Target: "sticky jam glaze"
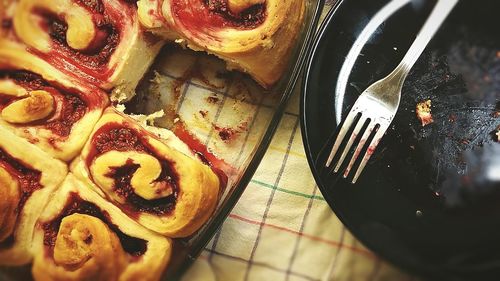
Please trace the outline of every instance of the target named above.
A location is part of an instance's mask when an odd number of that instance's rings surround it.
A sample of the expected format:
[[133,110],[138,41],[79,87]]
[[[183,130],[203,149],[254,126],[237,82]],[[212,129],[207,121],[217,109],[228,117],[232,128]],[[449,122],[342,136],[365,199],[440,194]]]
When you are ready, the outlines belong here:
[[208,150],[207,146],[205,145],[198,139],[187,130],[184,123],[180,122],[177,122],[172,129],[175,135],[188,146],[193,153],[198,156],[199,159],[206,164],[211,167],[212,171],[218,176],[219,180],[219,188],[221,195],[227,186],[228,180],[228,174],[232,174],[236,172],[233,167],[228,164],[224,161],[220,159]]
[[214,30],[226,28],[252,29],[257,27],[265,21],[267,15],[265,4],[258,4],[251,7],[238,14],[233,14],[228,7],[227,0],[176,0],[171,3],[172,14],[187,28],[192,32],[203,32],[207,30]]
[[136,217],[144,212],[161,216],[170,214],[175,207],[179,191],[179,177],[174,168],[172,163],[163,157],[148,143],[144,134],[123,124],[115,123],[108,123],[97,130],[91,140],[92,144],[92,148],[86,159],[87,168],[91,166],[94,159],[100,155],[110,151],[134,151],[146,153],[156,158],[160,162],[162,169],[160,176],[154,182],[166,182],[173,190],[173,194],[163,198],[152,200],[146,200],[136,194],[131,184],[131,178],[139,166],[130,159],[126,165],[119,167],[110,167],[111,172],[107,176],[114,179],[114,192],[118,195],[125,199],[127,203],[120,207],[131,216]]
[[90,68],[96,69],[102,67],[107,64],[119,41],[119,33],[105,17],[97,18],[96,27],[96,36],[90,44],[85,50],[75,50],[68,46],[66,36],[68,27],[66,23],[58,18],[54,15],[47,12],[40,11],[39,14],[41,14],[46,21],[45,25],[49,34],[55,45],[54,48],[71,54],[72,58]]
[[68,45],[66,39],[66,34],[68,26],[64,19],[57,15],[47,10],[39,9],[33,11],[43,19],[41,25],[43,29],[47,31],[53,44],[51,52],[43,53],[36,50],[31,50],[58,68],[74,75],[77,74],[81,77],[94,83],[105,81],[111,76],[114,70],[114,66],[109,66],[110,59],[120,43],[123,36],[123,29],[128,28],[129,21],[135,16],[135,2],[121,0],[123,1],[116,0],[121,3],[119,10],[110,4],[106,4],[101,0],[73,0],[78,4],[87,10],[92,17],[96,31],[96,35],[93,40],[85,50],[75,50]]
[[[41,172],[30,167],[29,165],[7,153],[4,149],[0,147],[0,166],[10,173],[10,175],[18,181],[21,195],[19,202],[16,209],[16,213],[20,214],[26,202],[33,193],[38,190],[44,187],[40,184],[41,176]],[[14,235],[5,240],[0,242],[0,249],[7,248],[11,247],[15,242]]]
[[0,146],[0,165],[8,171],[12,176],[18,180],[20,186],[21,192],[21,196],[20,201],[16,210],[19,213],[22,209],[29,198],[33,192],[44,187],[40,184],[41,176],[41,172],[32,168],[21,160],[17,159],[10,155],[3,149]]
[[[22,126],[41,126],[51,131],[56,135],[60,137],[67,137],[71,132],[73,125],[81,119],[87,113],[89,106],[85,101],[72,90],[66,89],[51,85],[40,76],[31,72],[23,71],[0,71],[0,79],[11,79],[17,84],[29,91],[39,90],[43,90],[51,93],[54,98],[56,103],[54,107],[59,109],[45,119],[21,125]],[[11,103],[21,99],[0,93],[0,111]]]
[[93,203],[84,200],[76,193],[71,193],[69,196],[65,206],[59,215],[51,221],[43,223],[42,228],[44,232],[44,244],[48,249],[47,253],[51,258],[53,255],[53,251],[57,239],[57,235],[63,218],[76,213],[92,216],[97,218],[104,222],[118,237],[124,250],[133,257],[141,257],[147,250],[147,241],[137,238],[129,236],[121,231],[117,225],[113,224],[109,215],[106,211],[101,209]]

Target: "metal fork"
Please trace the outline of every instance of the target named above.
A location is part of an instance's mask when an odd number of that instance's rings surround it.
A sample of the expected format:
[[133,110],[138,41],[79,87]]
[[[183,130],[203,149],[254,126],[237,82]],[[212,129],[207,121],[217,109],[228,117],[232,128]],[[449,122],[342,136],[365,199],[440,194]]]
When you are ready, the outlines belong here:
[[[337,173],[341,167],[347,155],[358,136],[362,133],[360,140],[343,174],[344,179],[348,177],[356,161],[365,147],[367,141],[373,134],[373,137],[366,150],[360,163],[353,176],[352,183],[356,182],[367,163],[393,119],[397,111],[400,102],[402,86],[409,72],[445,19],[459,0],[439,0],[414,41],[398,66],[386,77],[372,84],[360,95],[351,109],[344,122],[336,139],[325,165],[329,168],[350,128],[355,126],[337,162],[333,172]],[[360,132],[364,128],[364,132]]]

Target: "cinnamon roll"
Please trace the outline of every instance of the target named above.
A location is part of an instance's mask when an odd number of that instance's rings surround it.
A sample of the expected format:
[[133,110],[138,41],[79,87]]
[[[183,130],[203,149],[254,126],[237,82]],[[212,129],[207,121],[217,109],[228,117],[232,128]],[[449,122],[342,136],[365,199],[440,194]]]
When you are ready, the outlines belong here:
[[118,280],[159,280],[170,258],[171,250],[171,240],[146,229],[130,219],[117,208],[105,200],[70,174],[56,192],[37,222],[35,233],[33,251],[35,256],[32,271],[34,279],[38,281],[77,280],[111,281]]
[[163,44],[157,37],[145,32],[139,24],[135,1],[109,0],[78,1],[74,0],[18,0],[13,2],[9,8],[12,25],[10,38],[25,45],[29,51],[39,56],[66,74],[71,75],[107,90],[114,89],[115,97],[125,99],[130,98],[137,84],[146,71]]
[[57,158],[68,161],[75,157],[81,150],[94,125],[109,102],[107,95],[96,87],[85,85],[65,75],[40,58],[31,54],[16,44],[0,39],[0,125],[12,131]]
[[204,50],[221,58],[227,62],[228,69],[234,69],[249,73],[253,78],[263,86],[268,88],[275,84],[286,69],[292,49],[302,25],[305,7],[305,1],[301,0],[138,0],[139,19],[145,27],[169,39],[184,43],[193,50]]
[[67,174],[66,164],[52,158],[41,150],[3,128],[0,126],[0,265],[19,265],[27,263],[31,260],[31,246],[33,231],[37,217],[46,204],[50,195]]
[[126,213],[141,224],[150,229],[170,237],[183,237],[191,235],[209,218],[217,203],[219,194],[220,186],[223,182],[212,169],[201,161],[191,152],[186,153],[183,145],[173,140],[162,141],[129,118],[122,115],[111,109],[107,109],[99,121],[84,148],[81,157],[76,159],[72,166],[72,170],[76,176],[92,185],[98,192],[118,206]]

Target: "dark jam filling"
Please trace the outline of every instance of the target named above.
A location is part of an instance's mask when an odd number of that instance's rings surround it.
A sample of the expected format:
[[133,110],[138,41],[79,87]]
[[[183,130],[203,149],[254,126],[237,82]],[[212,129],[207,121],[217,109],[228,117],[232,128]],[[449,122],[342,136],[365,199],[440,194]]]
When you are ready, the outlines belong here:
[[76,50],[68,46],[66,39],[66,33],[68,29],[68,24],[55,15],[45,11],[40,11],[37,13],[41,14],[46,21],[45,24],[49,34],[53,42],[62,53],[67,53],[71,59],[91,69],[98,70],[107,64],[116,48],[120,39],[120,34],[111,21],[108,15],[93,12],[94,16],[94,22],[96,30],[96,36],[87,49],[83,50]]
[[231,27],[245,29],[252,29],[262,24],[267,16],[265,4],[257,4],[250,7],[238,14],[235,14],[230,11],[228,7],[227,0],[191,0],[187,1],[174,1],[172,5],[173,14],[180,19],[182,23],[193,31],[197,31],[209,29]]
[[94,13],[103,14],[104,12],[104,6],[101,0],[76,0],[75,2],[80,5],[87,8],[88,10],[93,12]]
[[87,105],[79,97],[71,95],[64,95],[62,102],[63,106],[58,119],[47,123],[44,127],[50,130],[54,133],[62,137],[66,137],[70,135],[73,125],[81,119],[83,118],[87,110]]
[[110,173],[105,176],[115,179],[114,192],[127,200],[127,205],[129,210],[135,213],[140,212],[144,212],[159,215],[165,215],[170,213],[174,209],[177,196],[178,198],[178,189],[176,188],[175,180],[168,175],[171,175],[175,173],[170,170],[170,164],[166,161],[161,161],[162,171],[156,182],[166,182],[169,186],[174,187],[174,193],[171,195],[163,198],[152,200],[147,200],[139,196],[135,193],[131,183],[131,179],[136,170],[141,166],[132,162],[134,161],[130,159],[125,166],[112,168]]
[[3,19],[1,22],[1,27],[4,29],[9,29],[11,28],[13,24],[12,19]]
[[[67,91],[59,89],[49,84],[39,75],[25,71],[12,71],[0,73],[0,79],[5,78],[14,80],[16,84],[17,84],[29,91],[38,90],[43,90],[54,94],[55,97],[59,97],[58,101],[61,103],[61,109],[57,118],[50,116],[45,119],[30,123],[24,125],[41,125],[45,128],[51,131],[58,136],[63,137],[67,137],[71,132],[73,125],[83,117],[87,111],[88,105],[79,97]],[[0,93],[0,110],[18,99]]]
[[[95,13],[103,14],[105,10],[104,4],[103,4],[102,0],[75,0],[76,3],[82,6]],[[134,6],[136,5],[137,0],[119,0],[120,2]]]
[[228,6],[227,0],[203,0],[209,11],[219,15],[229,22],[233,24],[238,27],[253,28],[263,23],[266,15],[265,10],[265,4],[257,4],[250,7],[244,10],[240,14],[235,14],[231,12]]
[[[33,193],[37,190],[43,188],[40,182],[41,176],[41,172],[33,169],[26,164],[10,155],[4,150],[0,147],[0,166],[5,169],[18,181],[21,193],[20,200],[15,211],[18,215],[22,210],[26,202]],[[15,243],[14,236],[10,236],[5,240],[0,242],[0,249],[10,248]],[[4,200],[1,197],[0,200]]]
[[92,139],[92,149],[86,160],[87,166],[90,166],[93,160],[101,154],[111,151],[134,151],[146,153],[153,156],[160,161],[162,170],[155,182],[164,182],[173,188],[173,194],[163,198],[152,200],[146,200],[136,194],[131,184],[131,179],[136,170],[140,167],[130,159],[123,167],[112,167],[110,172],[107,176],[114,179],[114,192],[126,200],[127,204],[121,207],[130,215],[137,215],[142,212],[158,215],[167,215],[171,213],[175,207],[179,191],[178,185],[179,177],[173,168],[171,163],[159,155],[136,130],[129,128],[117,123],[110,123],[98,129]]
[[[42,26],[48,33],[54,45],[54,50],[66,57],[66,61],[77,66],[81,65],[93,71],[100,71],[109,61],[119,43],[121,36],[119,31],[123,26],[124,16],[132,16],[122,10],[118,12],[114,11],[107,11],[104,4],[101,0],[73,0],[79,5],[85,9],[92,15],[92,19],[96,31],[96,35],[85,50],[76,50],[70,47],[66,40],[66,34],[68,29],[68,25],[62,17],[47,10],[42,9],[38,9],[34,11],[44,19]],[[123,9],[131,11],[134,4],[125,1]]]
[[12,234],[3,241],[0,242],[0,250],[8,249],[12,247],[13,246],[15,242],[15,238],[13,234]]
[[121,231],[118,226],[112,223],[108,213],[92,203],[84,200],[75,193],[71,193],[64,208],[57,218],[45,223],[42,225],[44,232],[44,245],[49,248],[49,252],[50,256],[53,256],[53,251],[56,241],[58,232],[63,218],[76,213],[96,217],[105,223],[118,237],[124,250],[133,257],[141,257],[147,250],[147,241],[137,238],[129,236]]
[[0,165],[8,171],[12,175],[18,180],[21,191],[21,196],[20,201],[15,211],[18,213],[23,209],[24,205],[33,192],[43,187],[40,182],[41,176],[41,172],[33,169],[28,165],[24,163],[20,160],[15,158],[10,155],[4,150],[0,147]]

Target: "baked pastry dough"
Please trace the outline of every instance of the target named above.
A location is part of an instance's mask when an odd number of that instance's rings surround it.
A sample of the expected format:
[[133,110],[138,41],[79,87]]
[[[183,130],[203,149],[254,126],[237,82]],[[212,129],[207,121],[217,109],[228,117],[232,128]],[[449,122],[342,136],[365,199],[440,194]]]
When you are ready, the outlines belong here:
[[26,45],[28,50],[44,59],[64,73],[78,78],[107,90],[114,89],[117,98],[125,99],[131,97],[137,84],[153,61],[163,42],[151,34],[145,33],[138,22],[135,1],[109,0],[84,1],[70,0],[18,0],[11,3],[12,31],[14,39]]
[[281,77],[287,66],[292,49],[302,25],[306,1],[300,0],[155,0],[138,0],[139,19],[144,26],[169,39],[184,43],[192,49],[206,51],[219,57],[226,61],[228,69],[236,69],[248,73],[264,87],[269,88]]
[[95,190],[118,206],[125,212],[145,227],[170,237],[183,237],[191,235],[209,218],[217,203],[221,182],[211,168],[194,157],[186,155],[175,148],[161,141],[129,118],[122,115],[110,108],[106,110],[96,126],[82,152],[81,157],[76,159],[72,166],[72,170],[76,176],[94,186]]
[[38,57],[31,54],[17,44],[0,39],[0,125],[7,128],[57,158],[68,161],[74,158],[81,150],[94,125],[109,102],[109,99],[105,93],[94,86],[83,85],[72,78],[66,76],[46,62]]
[[[211,53],[225,60],[228,68],[247,72],[264,87],[271,88],[286,70],[293,45],[301,28],[305,7],[303,0],[31,0],[0,0],[0,265],[19,265],[28,263],[34,258],[32,273],[35,280],[159,280],[169,261],[173,246],[172,238],[185,238],[195,233],[211,217],[228,180],[220,169],[229,170],[224,162],[213,155],[182,128],[174,131],[185,143],[168,130],[146,126],[108,106],[130,99],[143,76],[166,40],[173,40],[195,50]],[[68,162],[72,173],[68,174]]]
[[66,164],[52,158],[35,146],[16,136],[0,126],[0,265],[19,265],[27,263],[31,260],[31,244],[35,223],[38,216],[45,206],[50,195],[67,174]]
[[171,252],[171,241],[167,238],[152,232],[134,222],[113,205],[102,198],[83,183],[78,180],[70,173],[56,192],[38,221],[35,234],[33,250],[35,255],[32,271],[34,279],[38,281],[77,280],[109,281],[120,280],[159,280],[170,258]]

